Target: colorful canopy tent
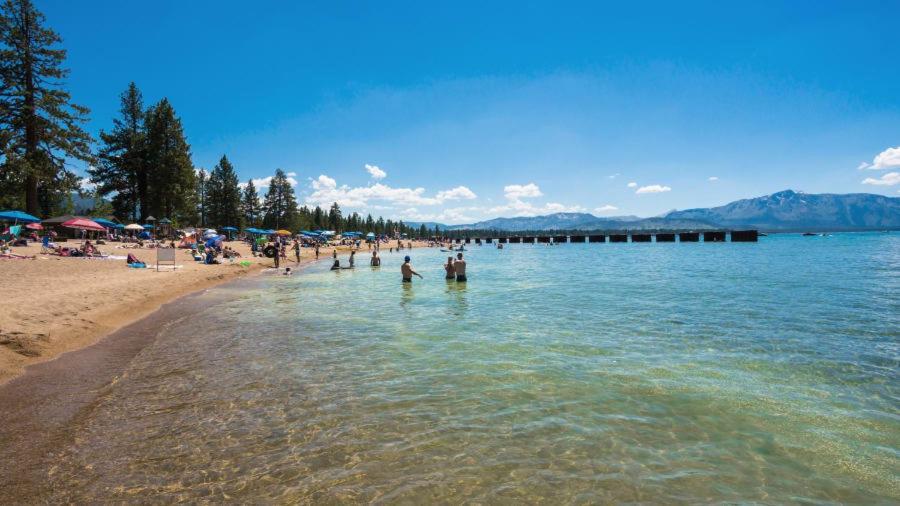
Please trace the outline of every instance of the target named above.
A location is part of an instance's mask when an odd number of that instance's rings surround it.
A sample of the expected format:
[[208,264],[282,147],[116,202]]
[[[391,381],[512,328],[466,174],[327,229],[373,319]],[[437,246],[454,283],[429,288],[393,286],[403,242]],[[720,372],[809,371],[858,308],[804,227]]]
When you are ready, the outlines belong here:
[[102,226],[106,228],[117,229],[121,227],[121,225],[113,221],[101,218],[91,218],[91,220]]
[[105,231],[106,229],[101,225],[92,220],[85,218],[75,218],[62,223],[63,227],[92,231]]
[[22,211],[16,210],[9,210],[5,211],[0,211],[0,220],[7,221],[19,222],[28,223],[36,223],[42,221],[38,218],[33,216]]

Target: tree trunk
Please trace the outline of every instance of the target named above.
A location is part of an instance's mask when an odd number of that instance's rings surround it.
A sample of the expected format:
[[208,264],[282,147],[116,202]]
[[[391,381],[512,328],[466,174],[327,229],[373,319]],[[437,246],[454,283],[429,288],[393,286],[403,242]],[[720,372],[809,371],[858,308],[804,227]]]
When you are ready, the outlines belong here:
[[25,82],[24,111],[25,141],[25,158],[27,174],[25,182],[25,194],[26,212],[36,216],[40,215],[38,196],[38,165],[37,161],[38,145],[35,104],[35,96],[33,68],[31,22],[27,8],[27,4],[21,2],[20,6],[23,25],[24,64],[23,66]]

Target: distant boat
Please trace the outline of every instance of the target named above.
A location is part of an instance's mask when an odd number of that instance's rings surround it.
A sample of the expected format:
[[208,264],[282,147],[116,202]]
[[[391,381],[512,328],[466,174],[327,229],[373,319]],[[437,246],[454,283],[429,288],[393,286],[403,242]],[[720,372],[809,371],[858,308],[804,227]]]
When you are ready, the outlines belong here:
[[757,235],[761,237],[767,237],[768,235],[768,234],[760,232],[759,231]]
[[816,236],[817,234],[809,232],[808,232],[801,234],[804,236]]

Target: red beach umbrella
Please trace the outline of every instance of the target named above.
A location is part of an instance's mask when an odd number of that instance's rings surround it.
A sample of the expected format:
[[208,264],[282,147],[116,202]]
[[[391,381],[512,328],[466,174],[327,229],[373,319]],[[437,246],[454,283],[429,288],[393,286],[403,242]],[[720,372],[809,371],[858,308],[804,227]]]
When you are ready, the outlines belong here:
[[105,228],[93,221],[88,219],[82,218],[74,218],[76,219],[69,220],[63,223],[62,226],[70,228],[80,229],[84,230],[101,231],[105,231]]
[[30,223],[26,225],[25,224],[25,228],[32,230],[43,230],[43,226],[39,223]]

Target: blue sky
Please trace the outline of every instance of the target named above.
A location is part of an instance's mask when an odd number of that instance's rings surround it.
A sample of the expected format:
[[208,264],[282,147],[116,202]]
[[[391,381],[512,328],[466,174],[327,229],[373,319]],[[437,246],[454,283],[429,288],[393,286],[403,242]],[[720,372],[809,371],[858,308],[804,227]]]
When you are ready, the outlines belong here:
[[653,2],[642,3],[482,2],[192,2],[36,1],[69,50],[69,87],[76,101],[92,108],[91,132],[109,127],[118,107],[118,96],[133,79],[149,103],[168,96],[182,118],[197,166],[210,168],[226,153],[243,179],[264,180],[279,167],[292,174],[301,203],[338,200],[348,208],[397,218],[454,222],[575,209],[601,215],[656,215],[670,210],[715,205],[790,188],[808,192],[871,192],[897,196],[900,188],[900,46],[895,27],[900,10],[899,2]]

